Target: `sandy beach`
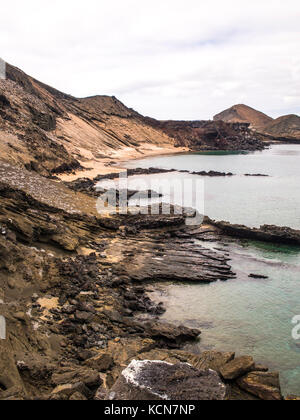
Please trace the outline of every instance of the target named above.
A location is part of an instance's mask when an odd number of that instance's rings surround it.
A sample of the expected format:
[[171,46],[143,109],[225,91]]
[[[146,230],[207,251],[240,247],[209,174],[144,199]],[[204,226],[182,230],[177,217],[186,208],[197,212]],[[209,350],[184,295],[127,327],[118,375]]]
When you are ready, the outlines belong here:
[[122,163],[131,160],[140,159],[144,157],[156,156],[174,154],[188,152],[189,148],[179,147],[159,147],[152,144],[143,143],[139,150],[132,148],[123,148],[115,151],[107,158],[97,160],[81,161],[79,160],[84,170],[77,171],[71,174],[63,174],[58,177],[63,181],[71,182],[79,178],[84,178],[93,179],[98,175],[103,175],[109,173],[118,173],[123,170]]

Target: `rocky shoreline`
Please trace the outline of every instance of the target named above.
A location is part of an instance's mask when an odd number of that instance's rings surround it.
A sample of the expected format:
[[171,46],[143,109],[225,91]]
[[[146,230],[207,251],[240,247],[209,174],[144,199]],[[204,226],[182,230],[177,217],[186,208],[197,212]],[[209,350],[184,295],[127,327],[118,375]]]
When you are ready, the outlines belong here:
[[[226,236],[293,243],[298,244],[300,234],[284,229],[266,227],[256,230],[206,220],[198,226],[186,226],[186,219],[196,214],[195,210],[185,209],[180,215],[172,205],[170,214],[98,214],[96,207],[98,196],[108,191],[94,188],[99,181],[117,178],[116,173],[101,175],[121,158],[136,158],[165,151],[239,150],[246,151],[263,150],[268,144],[263,137],[250,129],[249,124],[227,123],[220,121],[159,121],[145,117],[128,108],[114,97],[101,96],[79,99],[63,93],[34,79],[7,63],[7,79],[0,81],[0,313],[5,324],[6,338],[0,340],[0,400],[94,400],[124,398],[133,391],[137,400],[146,396],[139,392],[147,387],[148,395],[178,400],[187,398],[186,385],[193,389],[192,396],[198,399],[257,400],[282,400],[278,373],[270,373],[267,368],[255,363],[250,356],[236,357],[234,353],[203,352],[199,355],[184,351],[185,343],[199,341],[200,330],[163,323],[159,316],[165,311],[162,303],[154,303],[148,296],[149,287],[159,281],[210,283],[216,281],[229,281],[235,277],[227,250],[216,251],[202,245],[211,242],[222,243]],[[128,169],[127,176],[170,173],[175,169]],[[234,176],[234,173],[179,171],[197,176],[217,177]],[[64,183],[59,179],[70,172],[76,179],[80,173],[83,178]],[[163,198],[154,191],[138,192],[144,197]],[[138,191],[128,191],[128,201]],[[122,192],[111,191],[117,195],[117,205]],[[130,388],[132,382],[123,379],[133,378],[134,391]],[[262,174],[245,174],[245,176],[266,176]],[[159,370],[155,364],[150,361],[159,361]],[[176,376],[176,388],[172,382]]]
[[[117,173],[116,172],[99,175],[92,180],[94,186],[96,186],[96,183],[107,180],[114,180],[118,178],[122,174],[126,175],[127,177],[147,175],[154,175],[159,174],[176,173],[174,172],[181,173],[209,177],[230,177],[236,175],[228,171],[228,173],[211,170],[212,171],[193,171],[172,169],[155,168],[151,167],[149,168],[139,168],[123,170]],[[270,175],[262,174],[245,174],[242,176],[251,177],[267,177]],[[82,180],[88,180],[85,178],[78,178],[75,182],[79,183],[81,179]]]
[[264,225],[259,228],[250,228],[246,226],[242,225],[237,225],[222,221],[216,221],[206,218],[206,221],[219,228],[223,232],[227,235],[234,237],[274,243],[300,246],[300,230],[296,230],[288,227],[281,227],[273,225]]
[[[207,352],[197,355],[182,350],[182,346],[197,339],[201,332],[195,329],[170,325],[160,321],[159,317],[164,311],[163,304],[153,304],[147,293],[148,285],[162,280],[186,282],[209,282],[234,278],[227,252],[216,252],[202,246],[197,242],[221,242],[226,235],[238,232],[240,236],[253,235],[252,230],[240,229],[208,220],[198,227],[185,226],[185,215],[130,215],[99,216],[95,207],[94,183],[80,181],[76,187],[56,182],[6,164],[0,167],[3,173],[0,189],[0,287],[1,311],[7,322],[7,339],[0,342],[0,399],[48,399],[53,400],[104,399],[120,390],[121,373],[134,360],[160,360],[178,367],[182,378],[182,362],[191,364],[197,372],[192,373],[194,387],[201,378],[203,393],[209,399],[216,399],[212,378],[203,379],[202,370],[211,369],[220,374],[226,390],[222,399],[282,399],[278,374],[267,372],[267,368],[259,366],[250,357],[236,358],[234,354]],[[186,396],[179,386],[177,398]]]

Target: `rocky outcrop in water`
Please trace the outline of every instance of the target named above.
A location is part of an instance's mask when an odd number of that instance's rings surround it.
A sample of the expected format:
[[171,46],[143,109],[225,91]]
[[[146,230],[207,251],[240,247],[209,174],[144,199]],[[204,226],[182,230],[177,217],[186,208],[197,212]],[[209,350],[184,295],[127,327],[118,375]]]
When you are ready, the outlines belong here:
[[300,245],[300,231],[287,227],[281,227],[273,225],[264,225],[259,228],[250,228],[244,225],[240,225],[230,224],[229,222],[217,221],[209,221],[214,225],[222,230],[226,234],[235,237],[274,243],[280,243],[294,245]]
[[[227,253],[208,249],[194,242],[196,238],[205,241],[218,241],[219,231],[212,226],[185,227],[185,215],[127,215],[101,216],[96,212],[95,197],[71,189],[62,184],[4,163],[0,168],[2,180],[0,191],[0,284],[1,314],[6,318],[7,340],[0,340],[0,399],[89,400],[102,397],[111,391],[126,366],[133,360],[162,360],[172,364],[189,363],[200,371],[189,376],[181,368],[180,379],[184,384],[200,382],[201,386],[195,395],[201,398],[215,398],[217,374],[202,373],[209,368],[220,374],[222,367],[233,360],[235,354],[207,352],[199,356],[180,350],[185,343],[198,340],[200,330],[163,323],[158,318],[164,311],[163,305],[152,302],[147,293],[148,281],[177,280],[189,282],[209,282],[217,280],[228,280],[233,277]],[[249,399],[268,396],[265,389],[262,393],[258,385],[245,392],[249,379],[237,389],[237,382],[227,384],[229,399]]]
[[[169,363],[172,378],[160,385],[168,388],[171,399],[185,395],[185,385],[192,385],[195,398],[224,399],[222,382],[226,382],[228,399],[278,398],[280,391],[275,374],[263,375],[257,365],[246,368],[233,360],[234,353],[207,352],[197,355],[181,350],[186,343],[198,340],[201,332],[197,329],[163,323],[158,317],[164,312],[163,304],[152,302],[147,293],[149,282],[165,280],[203,283],[234,278],[228,252],[206,248],[202,243],[221,240],[223,231],[210,224],[188,227],[185,223],[187,218],[196,217],[196,211],[176,212],[172,205],[168,214],[162,213],[163,205],[158,206],[159,214],[97,214],[96,199],[101,192],[94,189],[97,179],[91,181],[86,178],[72,183],[62,183],[54,175],[90,168],[91,163],[111,162],[111,156],[123,148],[141,152],[141,144],[155,146],[186,145],[194,150],[209,148],[257,150],[264,146],[247,125],[206,122],[157,122],[147,119],[127,108],[114,97],[73,98],[39,82],[8,64],[6,80],[0,80],[0,312],[6,322],[6,339],[0,341],[0,399],[93,400],[112,393],[123,370],[134,360],[158,360]],[[131,175],[171,172],[153,169],[128,171]],[[177,375],[183,388],[177,389],[172,382],[173,375]],[[228,176],[215,172],[200,172],[204,176]],[[152,388],[153,374],[150,370],[148,382]],[[235,372],[234,379],[229,379],[228,371]],[[145,191],[146,197],[154,192]],[[191,363],[189,368],[181,363]]]

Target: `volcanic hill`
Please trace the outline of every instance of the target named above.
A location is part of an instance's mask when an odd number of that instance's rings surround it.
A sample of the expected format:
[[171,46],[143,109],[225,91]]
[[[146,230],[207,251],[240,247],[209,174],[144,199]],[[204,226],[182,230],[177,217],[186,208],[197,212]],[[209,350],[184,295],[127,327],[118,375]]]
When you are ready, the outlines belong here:
[[82,176],[94,170],[93,176],[103,172],[105,167],[118,159],[140,158],[146,155],[177,152],[181,150],[221,149],[256,150],[264,147],[260,137],[249,129],[247,124],[225,123],[221,121],[159,121],[144,117],[137,112],[128,108],[114,97],[100,96],[79,99],[63,93],[34,79],[17,68],[7,64],[7,80],[0,80],[0,152],[1,160],[14,165],[21,166],[45,176],[63,173],[81,169]]
[[263,113],[243,104],[232,106],[232,107],[218,114],[214,118],[214,122],[221,121],[231,123],[249,123],[251,128],[264,135],[273,139],[291,141],[300,140],[300,117],[296,115],[287,115],[274,119]]

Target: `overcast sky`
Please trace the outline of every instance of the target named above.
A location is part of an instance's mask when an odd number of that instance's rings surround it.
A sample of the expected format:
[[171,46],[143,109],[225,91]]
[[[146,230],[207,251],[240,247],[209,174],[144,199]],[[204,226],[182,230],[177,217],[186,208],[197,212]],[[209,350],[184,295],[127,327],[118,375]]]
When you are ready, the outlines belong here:
[[1,3],[0,32],[0,56],[36,78],[65,92],[80,97],[100,94],[115,95],[127,105],[146,115],[162,119],[207,119],[236,103],[244,103],[263,111],[274,117],[284,114],[300,112],[300,0],[95,0],[54,0],[50,1],[32,0],[10,0]]

